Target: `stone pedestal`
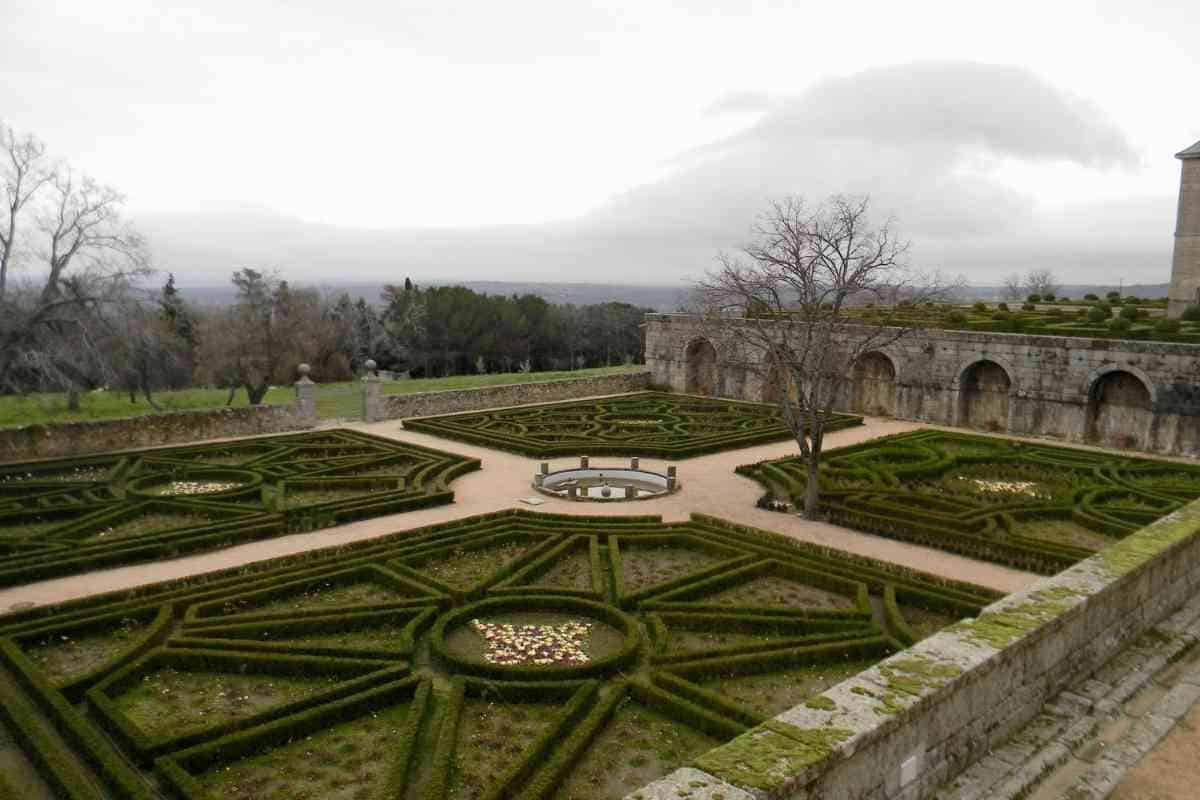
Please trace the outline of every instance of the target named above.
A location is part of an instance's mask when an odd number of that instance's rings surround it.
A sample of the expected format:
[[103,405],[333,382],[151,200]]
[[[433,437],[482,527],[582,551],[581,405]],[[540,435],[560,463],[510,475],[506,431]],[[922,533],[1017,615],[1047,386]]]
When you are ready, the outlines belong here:
[[316,383],[309,378],[310,368],[308,364],[299,364],[298,370],[300,377],[295,383],[296,398],[295,405],[297,417],[314,422],[317,418],[316,409]]
[[373,360],[367,360],[364,365],[368,373],[362,378],[363,417],[366,422],[376,422],[384,419],[381,394],[381,380],[375,372],[376,364]]

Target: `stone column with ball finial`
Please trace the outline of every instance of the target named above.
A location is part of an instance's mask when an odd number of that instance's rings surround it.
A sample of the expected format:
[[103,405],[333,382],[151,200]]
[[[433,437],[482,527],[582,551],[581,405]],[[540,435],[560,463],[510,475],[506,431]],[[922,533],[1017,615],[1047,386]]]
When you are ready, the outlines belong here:
[[376,422],[384,419],[381,394],[381,380],[376,372],[376,362],[372,359],[368,359],[364,364],[366,375],[362,378],[363,388],[363,417],[366,422]]
[[297,368],[300,377],[295,383],[296,399],[295,408],[297,416],[306,421],[315,422],[317,418],[316,407],[316,383],[309,378],[311,367],[306,363],[300,363]]

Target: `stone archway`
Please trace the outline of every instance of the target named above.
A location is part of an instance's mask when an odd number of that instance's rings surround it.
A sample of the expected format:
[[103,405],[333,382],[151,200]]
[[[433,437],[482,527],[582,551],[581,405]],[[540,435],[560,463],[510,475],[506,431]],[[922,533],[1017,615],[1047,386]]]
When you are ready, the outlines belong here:
[[1153,404],[1150,389],[1139,377],[1130,372],[1122,370],[1113,370],[1102,375],[1093,382],[1088,394],[1086,434],[1088,440],[1124,449],[1144,449],[1148,447]]
[[1007,371],[994,361],[982,360],[969,365],[962,373],[959,383],[960,405],[959,424],[964,427],[973,427],[993,431],[1002,431],[1008,429],[1009,399],[1012,383]]
[[698,395],[711,396],[717,394],[718,382],[717,354],[713,345],[707,339],[696,339],[687,346],[685,353],[686,371],[685,392]]
[[856,363],[853,372],[853,394],[854,412],[884,416],[893,416],[895,412],[896,390],[896,371],[892,360],[883,353],[875,351],[864,354]]

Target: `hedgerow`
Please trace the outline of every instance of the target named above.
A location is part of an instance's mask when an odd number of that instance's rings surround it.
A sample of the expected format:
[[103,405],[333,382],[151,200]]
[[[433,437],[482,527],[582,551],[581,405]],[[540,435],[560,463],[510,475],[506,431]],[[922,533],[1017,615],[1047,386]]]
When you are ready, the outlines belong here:
[[449,481],[479,467],[479,461],[354,431],[334,430],[37,463],[0,465],[0,586],[13,585],[112,566],[159,559],[387,514],[452,502]]
[[[1053,574],[1200,496],[1200,467],[1062,447],[940,431],[918,431],[883,438],[827,452],[821,462],[821,511],[836,524],[1040,573]],[[781,498],[798,501],[805,495],[806,471],[798,457],[741,466],[736,472],[759,481],[767,490],[764,501]]]
[[[159,786],[181,800],[199,800],[217,793],[239,799],[233,783],[239,765],[271,763],[273,776],[296,795],[318,791],[294,743],[360,725],[380,714],[398,712],[388,763],[373,772],[372,796],[456,797],[463,767],[487,754],[494,765],[473,792],[481,798],[547,798],[580,766],[617,748],[632,760],[643,745],[614,734],[627,709],[636,709],[702,741],[731,739],[772,715],[719,687],[743,682],[760,702],[780,704],[777,690],[753,689],[757,677],[876,660],[902,646],[905,616],[917,607],[977,614],[996,593],[703,517],[665,525],[657,517],[576,517],[508,511],[442,524],[324,551],[15,614],[0,624],[0,665],[18,680],[12,687],[0,682],[3,722],[17,732],[32,762],[64,797],[101,800],[91,788],[98,779],[113,796],[151,799]],[[54,646],[55,633],[91,642],[127,617],[144,626],[119,648],[105,648],[107,661],[60,685],[51,685],[27,651]],[[239,700],[212,717],[182,689],[252,679],[280,687],[302,677],[304,690],[243,707]],[[509,742],[496,732],[534,706],[547,715],[526,741]],[[445,572],[472,558],[486,565],[482,572]],[[475,632],[475,619],[488,624],[498,639],[488,641]],[[797,684],[787,703],[803,702],[813,690]],[[634,790],[616,780],[605,798]],[[565,622],[565,639],[545,638]],[[512,747],[499,760],[487,747]],[[153,719],[172,719],[170,727],[153,727]],[[566,574],[566,590],[553,582]]]
[[[644,392],[616,397],[412,419],[404,421],[405,428],[447,438],[537,457],[576,455],[625,455],[677,459],[789,439],[792,435],[776,406],[715,398],[653,392]],[[830,431],[861,424],[861,418],[847,415],[835,415],[825,428]]]

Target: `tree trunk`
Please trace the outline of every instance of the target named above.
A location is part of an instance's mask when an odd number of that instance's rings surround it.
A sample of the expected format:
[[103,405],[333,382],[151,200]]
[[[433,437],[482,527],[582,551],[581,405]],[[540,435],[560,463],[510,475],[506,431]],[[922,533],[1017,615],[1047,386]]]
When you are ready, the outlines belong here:
[[68,411],[74,412],[78,412],[80,408],[80,391],[74,386],[70,386],[67,391]]
[[235,398],[236,392],[238,387],[236,383],[231,385],[229,389],[229,393],[227,397],[226,406],[231,406]]
[[807,475],[804,508],[804,518],[811,520],[817,519],[819,504],[819,463],[814,454],[810,455],[807,465]]
[[247,392],[249,405],[260,405],[269,389],[269,382],[264,382],[255,386],[247,382],[244,386]]

